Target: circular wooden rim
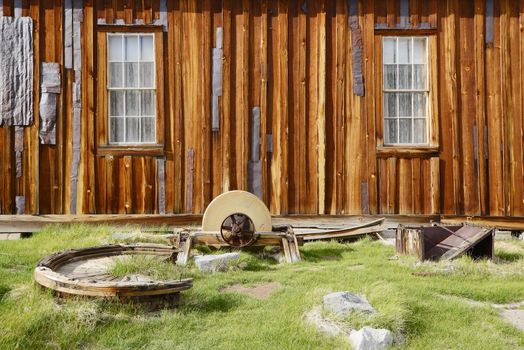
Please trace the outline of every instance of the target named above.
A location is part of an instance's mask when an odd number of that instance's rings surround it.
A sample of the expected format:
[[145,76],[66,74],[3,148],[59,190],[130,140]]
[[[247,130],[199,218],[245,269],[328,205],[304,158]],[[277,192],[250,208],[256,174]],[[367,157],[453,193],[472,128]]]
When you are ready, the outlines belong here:
[[178,280],[160,281],[153,280],[149,281],[117,281],[113,282],[97,280],[79,280],[68,277],[56,271],[60,267],[68,263],[96,258],[132,254],[139,254],[156,255],[170,257],[177,252],[176,248],[167,245],[151,244],[135,244],[131,245],[109,245],[69,250],[53,254],[44,258],[38,263],[34,273],[35,281],[42,286],[61,293],[82,296],[115,297],[140,297],[161,296],[180,292],[192,288],[192,278]]

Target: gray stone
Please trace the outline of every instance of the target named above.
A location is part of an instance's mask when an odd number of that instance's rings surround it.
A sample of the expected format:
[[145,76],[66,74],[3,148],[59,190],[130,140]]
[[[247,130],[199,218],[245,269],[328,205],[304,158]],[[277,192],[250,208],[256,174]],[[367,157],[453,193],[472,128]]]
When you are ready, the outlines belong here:
[[209,272],[226,271],[229,269],[230,263],[240,258],[240,253],[225,253],[227,254],[213,255],[194,256],[195,263],[200,272]]
[[351,345],[354,350],[381,350],[388,349],[392,345],[393,341],[393,336],[392,332],[386,329],[376,329],[368,327],[365,327],[357,331],[354,330],[350,332],[349,341]]
[[344,332],[340,326],[334,322],[330,320],[323,318],[322,314],[322,310],[320,306],[315,306],[312,310],[305,314],[305,318],[306,322],[316,327],[320,332],[325,334],[329,336],[338,336]]
[[0,241],[5,240],[18,240],[22,238],[22,234],[20,233],[0,233]]
[[354,311],[358,311],[366,313],[376,313],[375,309],[371,306],[365,298],[359,295],[345,291],[343,292],[336,292],[325,295],[323,299],[324,309],[340,317],[344,317]]

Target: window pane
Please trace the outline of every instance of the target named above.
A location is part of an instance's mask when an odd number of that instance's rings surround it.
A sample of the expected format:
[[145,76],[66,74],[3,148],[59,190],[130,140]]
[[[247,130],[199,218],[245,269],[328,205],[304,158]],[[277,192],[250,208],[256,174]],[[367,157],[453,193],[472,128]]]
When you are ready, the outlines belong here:
[[413,60],[415,64],[425,64],[426,62],[426,38],[414,38],[413,41]]
[[139,136],[139,122],[140,118],[131,117],[127,117],[129,118],[126,118],[126,142],[133,143],[141,142],[140,141]]
[[383,64],[392,64],[396,63],[396,39],[394,38],[384,38],[383,41]]
[[394,144],[398,143],[397,119],[385,119],[385,125],[384,123],[385,128],[384,133],[385,140],[383,141],[387,144]]
[[426,89],[426,87],[425,66],[417,64],[413,66],[414,72],[414,89]]
[[125,87],[138,87],[138,63],[125,63]]
[[408,65],[402,64],[404,65],[399,65],[399,89],[412,89],[412,65]]
[[154,63],[148,63],[150,62],[146,63],[140,63],[140,87],[145,88],[153,88],[155,84],[154,83],[155,78],[154,67]]
[[399,117],[411,117],[412,115],[412,94],[410,93],[399,93]]
[[424,119],[414,119],[414,143],[421,144],[427,143],[426,138],[426,120]]
[[384,65],[384,74],[383,78],[384,82],[384,89],[396,89],[397,71],[397,66],[395,65]]
[[141,115],[144,116],[152,116],[156,115],[156,109],[155,111],[156,106],[155,101],[155,91],[151,91],[147,90],[149,91],[142,91],[141,94]]
[[125,43],[126,61],[138,61],[139,59],[138,42],[138,36],[136,35],[126,35],[125,38]]
[[128,116],[139,116],[139,92],[134,90],[130,90],[125,92],[125,115]]
[[411,38],[399,38],[398,41],[398,63],[411,63]]
[[141,127],[142,137],[141,141],[144,142],[155,142],[155,118],[147,117],[149,118],[141,118],[141,123],[142,123]]
[[123,116],[124,114],[124,93],[121,91],[110,91],[109,96],[110,105],[109,112],[110,116]]
[[153,36],[142,36],[140,37],[141,43],[141,61],[154,61],[154,43]]
[[122,36],[120,35],[108,35],[108,59],[111,61],[123,61],[122,52]]
[[123,63],[110,63],[109,66],[109,74],[108,81],[109,87],[115,88],[116,87],[123,87]]
[[397,94],[393,93],[384,93],[383,97],[384,99],[384,117],[387,118],[393,118],[397,116]]
[[400,119],[399,128],[399,143],[412,143],[412,119],[405,118],[401,118],[403,119]]
[[418,117],[425,117],[426,115],[426,93],[414,93],[413,96],[413,116]]
[[124,118],[119,117],[119,118],[112,117],[111,119],[110,117],[110,142],[124,142]]

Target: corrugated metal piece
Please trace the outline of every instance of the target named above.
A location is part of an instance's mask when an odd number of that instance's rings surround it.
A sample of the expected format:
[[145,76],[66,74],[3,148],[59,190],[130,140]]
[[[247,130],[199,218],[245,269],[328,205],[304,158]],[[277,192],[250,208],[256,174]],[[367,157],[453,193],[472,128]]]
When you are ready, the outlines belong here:
[[248,167],[248,181],[249,191],[254,194],[261,198],[262,198],[262,165],[260,159],[260,151],[261,137],[260,133],[261,129],[261,116],[260,107],[257,106],[252,109],[251,134],[251,152],[250,159]]
[[40,71],[41,79],[41,92],[47,93],[60,94],[61,92],[61,88],[60,65],[57,63],[51,63],[43,62],[41,65],[41,73]]
[[67,69],[73,69],[73,52],[72,48],[73,44],[72,40],[73,36],[72,2],[72,0],[65,0],[64,5],[64,67]]
[[369,191],[368,182],[362,182],[361,185],[361,193],[362,213],[364,214],[369,214]]
[[266,153],[272,153],[273,151],[273,138],[272,134],[266,134]]
[[57,95],[61,92],[61,88],[60,65],[57,63],[49,63],[43,62],[41,65],[41,94],[39,107],[40,113],[40,126],[39,135],[41,144],[56,144],[56,135]]
[[0,125],[27,126],[33,124],[33,20],[29,17],[16,18],[10,17],[0,17]]
[[41,144],[45,144],[56,145],[56,108],[57,94],[51,93],[42,93],[40,98],[40,102],[39,106],[40,114],[39,136]]
[[16,213],[17,215],[21,215],[25,214],[25,197],[23,196],[17,196],[15,197]]
[[17,18],[22,17],[22,0],[14,0],[14,17]]
[[351,32],[352,54],[353,87],[353,93],[358,96],[364,96],[365,93],[364,89],[363,70],[363,63],[362,52],[363,48],[362,33],[358,21],[358,0],[349,0],[349,25]]
[[160,0],[159,7],[159,19],[154,21],[155,26],[156,25],[162,25],[165,32],[169,31],[168,30],[167,11],[167,0]]
[[485,24],[485,28],[486,32],[485,37],[485,43],[489,46],[493,46],[494,42],[494,4],[493,0],[486,0],[486,5]]
[[81,121],[82,104],[81,97],[81,88],[82,76],[81,72],[82,64],[81,39],[81,24],[83,20],[83,0],[74,0],[72,13],[73,21],[73,37],[72,41],[73,45],[73,58],[74,80],[72,88],[73,102],[73,121],[72,150],[73,151],[70,178],[71,182],[70,189],[70,214],[76,214],[77,210],[77,193],[78,171],[80,160]]
[[410,28],[411,26],[410,22],[409,7],[409,0],[401,0],[400,3],[400,27],[403,28]]
[[165,214],[166,212],[165,201],[166,192],[165,183],[165,159],[157,159],[157,167],[158,199],[158,213],[161,214]]
[[15,146],[14,144],[15,152],[15,164],[16,178],[18,178],[22,177],[23,161],[24,139],[24,128],[20,126],[15,126]]
[[221,26],[216,29],[216,47],[212,49],[212,83],[211,114],[211,123],[212,131],[219,131],[219,97],[222,96],[222,43],[223,31]]
[[193,192],[194,170],[194,149],[190,148],[187,152],[187,160],[186,183],[186,211],[191,213],[192,209]]

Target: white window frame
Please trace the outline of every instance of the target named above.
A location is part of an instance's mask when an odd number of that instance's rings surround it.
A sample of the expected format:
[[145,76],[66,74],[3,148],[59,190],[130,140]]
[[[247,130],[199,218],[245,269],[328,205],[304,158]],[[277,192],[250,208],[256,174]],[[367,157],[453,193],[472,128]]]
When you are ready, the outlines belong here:
[[[429,59],[429,49],[430,36],[424,35],[401,36],[395,35],[389,35],[387,36],[382,36],[381,42],[382,48],[382,55],[384,55],[384,41],[394,39],[396,43],[395,50],[396,56],[398,56],[399,48],[399,39],[410,39],[411,47],[410,56],[410,63],[412,71],[412,81],[414,81],[414,56],[413,43],[414,39],[425,39],[425,52],[424,63],[426,79],[425,80],[425,89],[402,89],[398,88],[398,81],[400,78],[400,64],[397,57],[394,64],[396,67],[397,89],[385,89],[385,71],[384,66],[386,65],[383,60],[381,69],[382,73],[382,84],[381,88],[382,98],[382,121],[384,133],[384,146],[402,147],[411,146],[429,146],[430,142],[431,112],[430,104],[431,102],[430,75],[431,69]],[[415,93],[423,93],[425,97],[425,125],[425,142],[421,143],[409,142],[400,142],[400,110],[399,93],[411,93],[412,106],[412,110],[410,118],[411,120],[411,140],[413,141],[415,137],[415,119],[422,119],[413,115]],[[386,117],[384,105],[387,101],[384,97],[386,93],[393,93],[397,94],[396,109],[396,117],[392,118]],[[392,119],[396,119],[397,135],[397,143],[385,142],[389,135],[386,135],[387,121]]]
[[[108,132],[107,141],[109,145],[122,146],[132,146],[155,145],[157,142],[157,110],[156,106],[158,102],[157,93],[156,68],[157,70],[156,52],[153,52],[153,70],[155,77],[153,77],[153,87],[145,88],[140,86],[131,88],[127,87],[110,87],[110,76],[111,72],[110,67],[110,63],[122,63],[122,78],[125,83],[125,62],[134,62],[125,60],[126,45],[125,44],[125,37],[129,37],[133,36],[137,37],[139,58],[138,61],[137,80],[140,81],[140,63],[143,62],[140,57],[141,53],[141,42],[140,38],[146,36],[152,37],[153,41],[153,50],[156,50],[155,39],[155,33],[139,32],[132,32],[128,33],[118,32],[108,32],[106,35],[107,57],[106,68],[107,75],[106,79],[107,109],[107,128]],[[111,138],[112,133],[111,124],[111,118],[122,118],[124,121],[124,139],[126,138],[127,128],[127,118],[135,118],[139,119],[138,126],[138,132],[139,138],[142,138],[142,125],[140,121],[143,117],[152,119],[154,128],[153,133],[153,141],[114,142]],[[125,116],[126,106],[125,91],[154,91],[155,101],[154,115]],[[111,116],[111,91],[124,91],[124,102],[123,106],[124,116]],[[122,60],[110,60],[109,53],[110,37],[122,37]],[[141,112],[141,98],[139,98],[138,107],[139,115]]]

